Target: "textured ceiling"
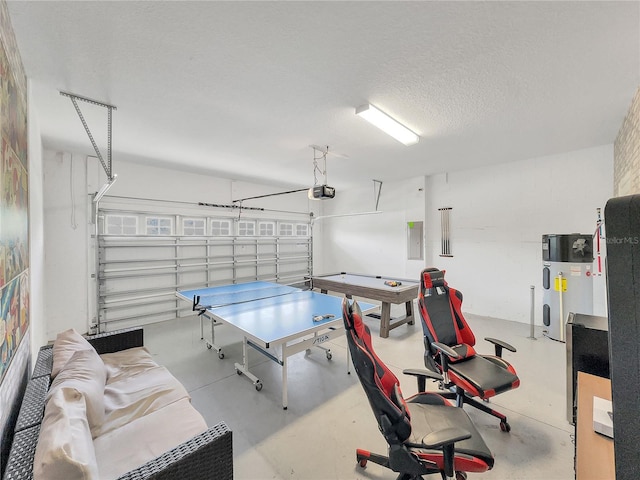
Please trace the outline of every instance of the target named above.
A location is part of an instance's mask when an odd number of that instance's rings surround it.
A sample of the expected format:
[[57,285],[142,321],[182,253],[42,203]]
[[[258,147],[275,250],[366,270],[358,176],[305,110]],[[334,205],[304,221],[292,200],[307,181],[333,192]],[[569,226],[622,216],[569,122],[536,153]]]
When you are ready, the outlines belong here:
[[[640,2],[187,2],[114,2],[7,2],[27,75],[32,81],[32,99],[46,147],[92,153],[92,148],[69,99],[59,95],[60,89],[113,104],[113,156],[115,173],[119,158],[165,166],[180,164],[182,168],[239,179],[255,179],[274,184],[307,186],[313,183],[313,144],[326,145],[341,156],[327,157],[328,183],[339,188],[367,184],[373,178],[385,181],[523,159],[612,143],[640,82]],[[419,144],[407,148],[354,115],[356,106],[369,102],[397,118],[421,136]],[[106,148],[106,110],[85,103],[80,105],[103,152]]]

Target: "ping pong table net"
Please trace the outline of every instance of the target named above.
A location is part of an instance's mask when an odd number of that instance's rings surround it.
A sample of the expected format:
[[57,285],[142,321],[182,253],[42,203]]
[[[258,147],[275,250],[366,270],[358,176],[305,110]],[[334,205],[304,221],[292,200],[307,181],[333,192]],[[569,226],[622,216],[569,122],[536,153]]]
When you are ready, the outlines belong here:
[[[275,286],[264,287],[253,289],[245,290],[238,292],[231,292],[213,293],[203,297],[208,300],[218,298],[220,299],[218,303],[201,304],[202,295],[193,295],[192,311],[197,312],[199,317],[209,310],[222,307],[247,303],[255,301],[286,296],[306,290],[291,287],[286,291],[282,292],[283,288],[288,286],[280,285],[273,285]],[[274,291],[279,291],[282,293],[277,293],[273,294]],[[268,294],[270,290],[272,294]]]

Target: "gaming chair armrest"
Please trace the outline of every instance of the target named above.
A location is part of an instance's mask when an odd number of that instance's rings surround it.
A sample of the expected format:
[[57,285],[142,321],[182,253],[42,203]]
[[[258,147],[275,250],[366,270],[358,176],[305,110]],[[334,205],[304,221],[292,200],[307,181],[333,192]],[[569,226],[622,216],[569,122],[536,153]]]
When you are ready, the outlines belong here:
[[455,443],[472,437],[471,433],[463,428],[457,427],[449,427],[441,430],[435,431],[423,437],[422,442],[426,447],[432,449],[439,448],[445,445]]
[[[471,433],[459,427],[449,427],[431,433],[422,438],[422,443],[425,448],[434,449],[438,449],[442,448],[443,456],[443,468],[446,478],[453,478],[454,474],[454,455],[455,451],[454,446],[455,442],[467,439],[471,437]],[[412,478],[423,478],[419,475],[424,475],[429,473],[433,473],[432,464],[428,470],[423,463],[417,460],[417,456],[409,452],[404,445],[395,442],[389,444],[389,462],[388,467],[397,472],[413,473]],[[401,476],[397,478],[409,478],[407,475]]]
[[450,347],[442,343],[438,342],[433,342],[431,345],[439,351],[439,352],[444,354],[451,358],[456,359],[460,357],[460,355],[454,350]]
[[403,374],[419,377],[429,378],[435,380],[442,381],[443,379],[442,375],[436,372],[426,369],[404,369]]
[[451,427],[433,432],[424,437],[421,441],[429,448],[442,448],[443,454],[443,460],[444,474],[445,478],[453,478],[454,474],[454,458],[455,452],[454,443],[463,440],[471,438],[471,433],[464,429],[459,427]]
[[448,367],[449,359],[457,359],[461,356],[454,350],[450,347],[442,343],[438,342],[433,342],[432,345],[439,353],[441,361],[441,367],[444,374],[448,371]]
[[422,392],[426,391],[426,379],[428,378],[439,381],[444,381],[444,377],[440,374],[431,370],[427,369],[403,369],[403,374],[415,376],[417,381],[418,391]]
[[502,354],[502,349],[504,348],[512,352],[516,352],[516,348],[507,343],[497,339],[489,337],[485,337],[485,340],[489,342],[494,344],[495,348],[495,354],[496,356],[501,358]]

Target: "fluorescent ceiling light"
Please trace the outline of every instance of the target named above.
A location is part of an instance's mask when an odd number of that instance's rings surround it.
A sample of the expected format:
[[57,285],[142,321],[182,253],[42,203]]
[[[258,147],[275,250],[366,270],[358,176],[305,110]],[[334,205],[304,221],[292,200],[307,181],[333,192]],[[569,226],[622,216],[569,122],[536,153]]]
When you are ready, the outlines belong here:
[[356,109],[356,114],[369,122],[405,145],[412,145],[418,142],[420,138],[419,136],[397,121],[377,108],[370,104],[366,104]]

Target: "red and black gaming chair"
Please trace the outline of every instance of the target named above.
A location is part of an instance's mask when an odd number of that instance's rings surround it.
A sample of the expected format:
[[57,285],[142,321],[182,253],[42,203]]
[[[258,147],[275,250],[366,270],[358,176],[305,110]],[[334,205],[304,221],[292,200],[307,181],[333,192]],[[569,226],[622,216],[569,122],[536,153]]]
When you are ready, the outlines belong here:
[[[441,396],[435,393],[420,393],[405,401],[402,395],[398,379],[375,354],[369,329],[362,321],[362,313],[356,301],[350,302],[346,297],[343,301],[343,318],[352,361],[378,423],[380,429],[388,444],[388,455],[384,456],[360,449],[356,451],[357,460],[363,469],[369,460],[399,473],[398,480],[420,479],[424,475],[438,473],[444,478],[466,479],[466,472],[483,472],[492,468],[494,460],[489,449],[464,410],[452,406]],[[420,370],[405,370],[404,373],[416,376],[424,383],[427,377],[437,380],[443,379],[439,373]]]
[[[448,286],[444,278],[444,272],[434,268],[424,269],[421,275],[418,303],[424,335],[425,353],[425,366],[429,369],[442,373],[444,378],[442,384],[445,388],[453,391],[457,406],[461,407],[464,402],[500,419],[500,427],[502,431],[510,432],[510,426],[505,415],[494,410],[485,403],[478,401],[474,397],[487,401],[490,397],[517,388],[520,382],[514,368],[502,358],[502,350],[506,349],[515,352],[515,348],[507,343],[493,338],[484,338],[495,345],[495,356],[481,355],[474,351],[475,338],[461,311],[462,293]],[[451,395],[444,394],[448,399]]]

